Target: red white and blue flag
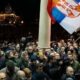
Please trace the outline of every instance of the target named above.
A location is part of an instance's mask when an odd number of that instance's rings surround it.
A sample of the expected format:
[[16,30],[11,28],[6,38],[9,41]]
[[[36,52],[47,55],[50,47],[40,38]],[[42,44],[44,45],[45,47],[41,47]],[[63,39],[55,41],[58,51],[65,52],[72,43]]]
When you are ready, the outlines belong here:
[[48,5],[48,11],[51,17],[54,22],[56,21],[66,30],[71,34],[79,28],[80,28],[80,0],[49,0]]

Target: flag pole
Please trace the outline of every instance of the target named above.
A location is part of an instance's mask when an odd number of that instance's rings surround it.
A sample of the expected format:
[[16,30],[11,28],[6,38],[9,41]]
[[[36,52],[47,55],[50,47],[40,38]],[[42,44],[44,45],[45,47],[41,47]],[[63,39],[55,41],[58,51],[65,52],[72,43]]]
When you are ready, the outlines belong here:
[[40,9],[40,13],[39,26],[39,30],[38,43],[39,41],[38,46],[40,48],[50,48],[50,44],[51,30],[51,20],[48,14],[47,9],[48,0],[41,0]]

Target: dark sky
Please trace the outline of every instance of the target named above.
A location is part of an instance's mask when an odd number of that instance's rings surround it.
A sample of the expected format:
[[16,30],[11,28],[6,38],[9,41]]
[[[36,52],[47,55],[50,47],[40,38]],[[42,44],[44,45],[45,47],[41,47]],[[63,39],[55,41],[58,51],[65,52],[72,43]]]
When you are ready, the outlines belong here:
[[0,11],[4,10],[6,5],[9,3],[12,7],[12,8],[16,13],[17,14],[23,17],[25,19],[23,20],[29,21],[33,20],[37,15],[38,18],[39,14],[40,0],[0,0]]
[[[23,19],[25,24],[23,26],[19,26],[18,28],[18,26],[14,27],[10,26],[9,29],[6,25],[6,27],[1,26],[3,27],[0,26],[1,30],[0,28],[0,38],[3,39],[13,39],[14,36],[14,40],[17,36],[17,38],[22,36],[26,36],[26,35],[29,31],[33,33],[34,36],[36,33],[36,38],[38,35],[38,27],[39,29],[38,23],[36,24],[33,23],[36,22],[35,20],[39,20],[39,14],[40,4],[40,0],[0,0],[0,12],[5,10],[5,5],[6,7],[9,3],[10,4],[14,12]],[[38,22],[40,21],[36,21]],[[3,32],[4,30],[4,34]],[[15,35],[16,33],[16,37]]]

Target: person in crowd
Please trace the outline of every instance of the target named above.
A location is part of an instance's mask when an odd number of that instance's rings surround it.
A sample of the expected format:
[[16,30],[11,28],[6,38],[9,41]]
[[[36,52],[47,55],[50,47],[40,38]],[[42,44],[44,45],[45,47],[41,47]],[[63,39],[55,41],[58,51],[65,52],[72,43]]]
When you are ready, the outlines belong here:
[[62,75],[62,76],[61,80],[70,80],[68,79],[72,80],[76,80],[75,76],[74,75],[74,69],[70,66],[69,65],[66,69],[66,73]]
[[20,68],[21,70],[27,67],[29,67],[29,56],[27,51],[23,51],[21,56],[20,63]]
[[[15,47],[15,50],[19,53],[20,53],[20,43],[17,43]],[[21,54],[19,54],[19,55],[20,55]]]
[[25,74],[26,80],[33,80],[32,75],[32,73],[30,69],[28,68],[24,68],[23,70]]
[[43,71],[43,64],[41,63],[37,63],[36,66],[36,71],[33,73],[32,78],[33,76],[33,80],[38,80],[36,79],[41,80],[50,80],[49,76]]
[[6,59],[6,63],[9,59],[10,60],[14,61],[14,51],[12,50],[8,50],[5,55]]
[[[47,71],[48,69],[48,74],[49,74],[52,80],[59,80],[62,73],[61,70],[62,61],[61,63],[60,59],[60,55],[57,53],[52,53],[50,57],[51,57],[49,61],[48,65],[47,69],[48,67]],[[58,77],[57,78],[57,76],[58,76]]]
[[16,74],[19,69],[19,68],[15,66],[14,62],[11,60],[10,60],[6,63],[6,67],[0,70],[0,72],[2,72],[6,73],[6,77],[7,75],[6,80],[16,80]]
[[34,51],[32,46],[28,46],[28,50],[26,51],[28,51],[29,59],[34,58],[38,59],[37,58],[37,55]]
[[76,73],[79,69],[80,71],[80,63],[76,60],[74,55],[71,53],[69,55],[68,53],[69,65],[73,67],[73,68]]
[[25,76],[25,72],[21,70],[20,69],[17,73],[16,80],[27,80]]
[[19,54],[15,49],[14,54],[14,62],[17,67],[20,67],[21,57],[20,59]]
[[0,72],[0,80],[6,80],[6,74],[4,72]]
[[31,58],[29,65],[29,67],[32,72],[32,75],[36,70],[36,66],[37,60],[35,58]]

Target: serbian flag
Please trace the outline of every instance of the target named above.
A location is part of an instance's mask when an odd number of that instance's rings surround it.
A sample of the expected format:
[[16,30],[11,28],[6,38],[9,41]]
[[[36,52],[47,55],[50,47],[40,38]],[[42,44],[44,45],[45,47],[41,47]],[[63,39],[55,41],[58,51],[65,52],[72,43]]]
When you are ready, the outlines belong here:
[[80,0],[48,0],[48,12],[51,17],[55,23],[55,20],[57,22],[67,31],[71,34],[77,30],[79,27],[80,29]]

